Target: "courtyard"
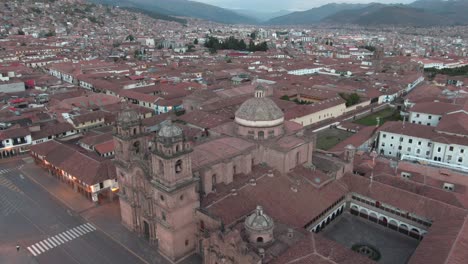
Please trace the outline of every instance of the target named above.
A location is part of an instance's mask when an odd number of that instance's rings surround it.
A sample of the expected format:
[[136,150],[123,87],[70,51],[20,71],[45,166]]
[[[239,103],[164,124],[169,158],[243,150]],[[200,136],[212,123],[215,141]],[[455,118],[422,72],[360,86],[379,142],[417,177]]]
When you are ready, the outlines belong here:
[[419,241],[415,239],[361,218],[352,215],[348,213],[343,213],[342,215],[323,229],[322,235],[341,244],[350,249],[360,245],[366,245],[375,250],[378,251],[379,258],[378,263],[387,264],[402,264],[407,263],[409,259],[415,250],[419,243]]
[[354,133],[347,131],[335,128],[328,128],[323,130],[322,130],[317,133],[317,149],[328,150],[330,149],[342,141],[354,134]]
[[398,110],[389,107],[359,119],[358,119],[352,122],[358,124],[359,124],[367,126],[376,126],[377,124],[377,118],[379,118],[379,125],[381,125],[388,121],[396,121],[401,120],[400,114],[399,114]]

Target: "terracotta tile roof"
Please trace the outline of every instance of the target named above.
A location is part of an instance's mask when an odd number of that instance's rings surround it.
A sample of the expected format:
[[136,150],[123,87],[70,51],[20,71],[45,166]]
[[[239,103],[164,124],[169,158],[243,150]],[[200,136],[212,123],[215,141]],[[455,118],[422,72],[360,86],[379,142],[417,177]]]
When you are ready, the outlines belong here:
[[23,127],[18,127],[20,128],[10,128],[6,130],[0,131],[0,140],[16,138],[20,137],[24,137],[31,134],[28,129]]
[[35,131],[31,132],[32,139],[34,140],[48,137],[49,136],[58,135],[62,135],[62,133],[68,132],[74,130],[74,128],[70,123],[62,122],[58,122],[52,121],[54,122],[49,122],[42,125],[41,126],[39,131]]
[[408,111],[412,112],[425,113],[430,114],[441,115],[458,110],[462,108],[463,107],[459,105],[440,102],[420,102],[422,103],[417,103]]
[[93,185],[108,179],[116,179],[116,171],[112,161],[99,158],[98,156],[94,157],[81,152],[79,150],[67,145],[54,141],[49,141],[47,142],[31,146],[31,152],[45,157],[45,160],[54,166],[66,172],[75,177],[79,180],[89,185]]
[[247,141],[238,138],[230,137],[226,137],[217,139],[195,146],[192,157],[192,165],[194,170],[196,170],[213,163],[220,162],[229,158],[237,156],[254,147],[255,145]]
[[257,180],[255,186],[248,184],[238,189],[236,196],[227,196],[207,206],[206,209],[214,215],[219,217],[227,225],[231,224],[241,217],[246,215],[251,212],[257,205],[261,205],[270,217],[289,226],[297,228],[302,228],[327,208],[331,204],[336,201],[347,192],[341,185],[336,182],[332,182],[318,189],[313,186],[304,178],[297,187],[297,193],[290,188],[298,181],[294,181],[286,175],[280,175],[275,173],[274,177],[264,176]]
[[115,149],[114,142],[113,140],[111,140],[95,145],[95,150],[100,154],[104,154],[112,152],[114,152]]
[[468,145],[468,138],[464,137],[455,136],[439,133],[438,133],[431,127],[424,125],[410,123],[406,122],[403,126],[403,123],[399,121],[392,121],[384,123],[380,128],[379,126],[379,131],[389,132],[391,133],[400,134],[417,138],[422,138],[429,139],[433,141],[447,144],[451,144]]
[[227,122],[228,122],[232,121],[228,118],[211,113],[206,112],[197,110],[193,110],[195,111],[190,112],[178,117],[178,119],[201,128],[212,128]]
[[456,113],[450,114],[443,116],[436,128],[436,131],[456,134],[461,135],[467,135],[468,133],[468,113],[463,111],[461,111]]

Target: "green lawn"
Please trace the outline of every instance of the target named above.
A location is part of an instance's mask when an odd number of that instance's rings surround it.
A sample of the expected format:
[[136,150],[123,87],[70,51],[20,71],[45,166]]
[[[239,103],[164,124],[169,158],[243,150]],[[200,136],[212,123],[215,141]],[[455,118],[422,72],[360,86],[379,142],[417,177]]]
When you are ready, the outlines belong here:
[[317,149],[328,150],[330,149],[339,143],[354,134],[351,132],[346,131],[334,128],[328,128],[317,133]]
[[401,120],[398,110],[391,108],[386,108],[382,110],[369,115],[363,118],[353,121],[353,123],[359,124],[367,126],[376,126],[377,124],[377,119],[375,118],[379,117],[380,119],[379,125],[381,125],[387,121],[396,121]]

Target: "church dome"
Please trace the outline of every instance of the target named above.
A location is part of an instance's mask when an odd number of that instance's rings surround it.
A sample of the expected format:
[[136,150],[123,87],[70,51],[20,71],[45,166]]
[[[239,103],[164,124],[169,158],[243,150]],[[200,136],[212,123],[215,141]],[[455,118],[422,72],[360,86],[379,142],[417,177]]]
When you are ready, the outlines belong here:
[[258,88],[256,94],[254,98],[249,99],[243,103],[235,113],[235,120],[238,124],[250,127],[270,127],[279,125],[284,122],[284,115],[282,111],[271,99],[264,97],[264,93],[261,92]]
[[263,208],[261,206],[257,206],[257,207],[254,213],[247,217],[244,223],[247,230],[256,232],[260,232],[269,231],[273,229],[274,225],[272,218],[267,215],[263,212]]
[[170,138],[178,137],[182,136],[182,129],[175,125],[169,120],[167,120],[165,125],[162,126],[158,133],[159,137]]
[[134,109],[130,108],[126,108],[122,112],[121,111],[117,117],[116,122],[119,124],[130,124],[139,122],[139,118],[137,113]]

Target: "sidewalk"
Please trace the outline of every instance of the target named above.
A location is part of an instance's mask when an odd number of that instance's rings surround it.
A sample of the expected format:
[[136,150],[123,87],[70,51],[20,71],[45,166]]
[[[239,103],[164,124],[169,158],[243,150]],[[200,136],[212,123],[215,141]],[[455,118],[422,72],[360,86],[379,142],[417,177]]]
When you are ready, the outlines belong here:
[[[121,223],[120,209],[118,200],[104,203],[98,206],[95,205],[80,194],[74,191],[70,186],[63,183],[34,164],[27,164],[22,169],[23,173],[68,207],[96,226],[100,230],[110,238],[137,256],[143,261],[149,264],[164,264],[171,263],[159,254],[154,246],[150,245],[147,241],[139,237],[134,233],[125,228]],[[201,258],[195,254],[178,263],[185,264],[189,264],[202,263]]]

